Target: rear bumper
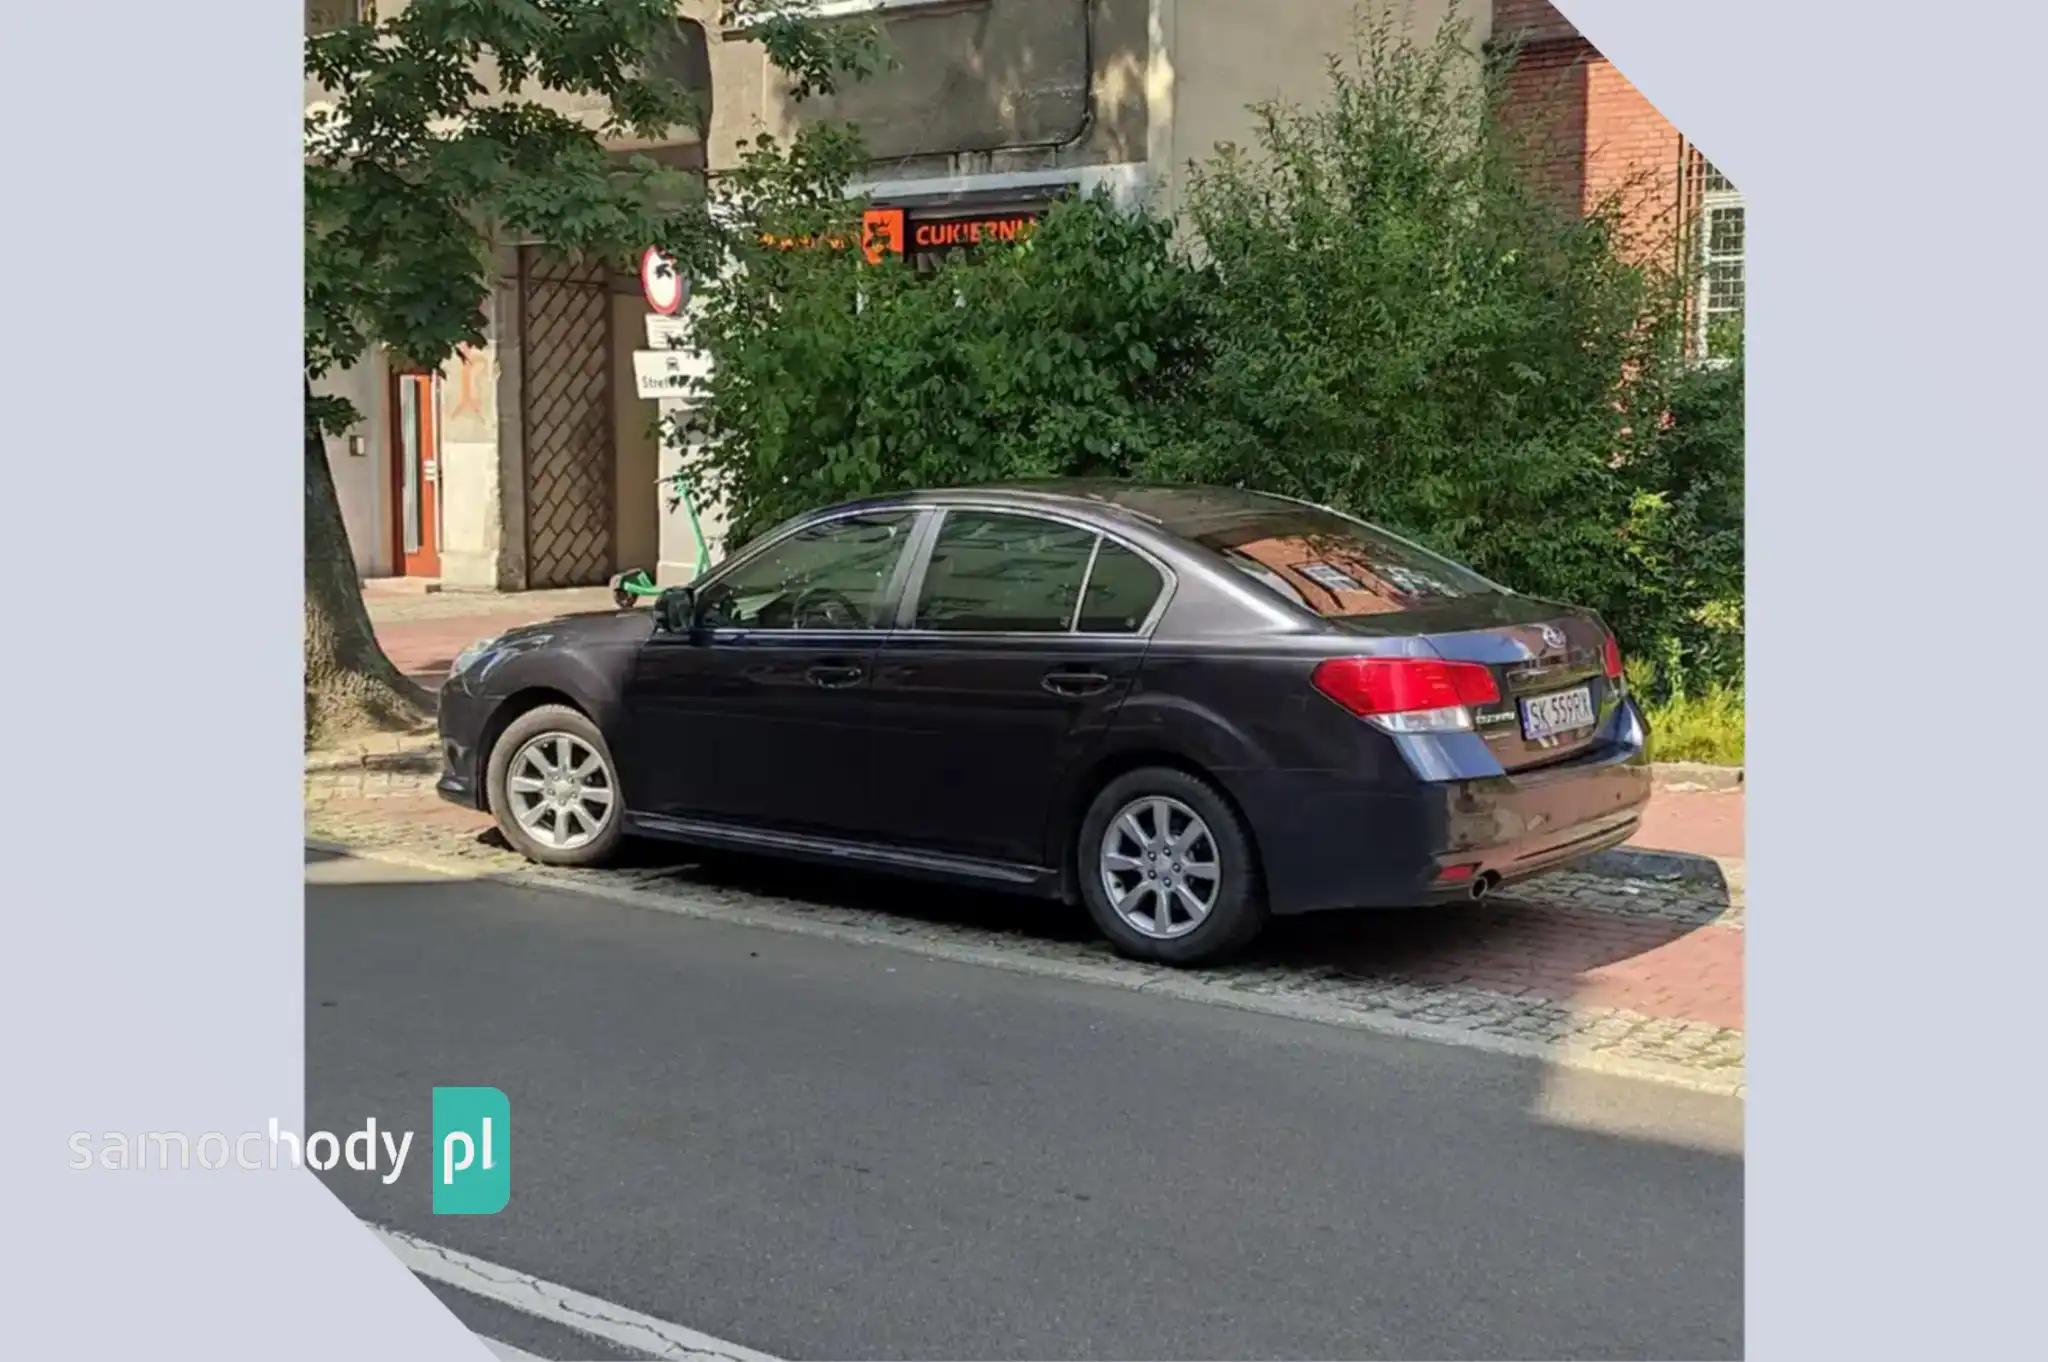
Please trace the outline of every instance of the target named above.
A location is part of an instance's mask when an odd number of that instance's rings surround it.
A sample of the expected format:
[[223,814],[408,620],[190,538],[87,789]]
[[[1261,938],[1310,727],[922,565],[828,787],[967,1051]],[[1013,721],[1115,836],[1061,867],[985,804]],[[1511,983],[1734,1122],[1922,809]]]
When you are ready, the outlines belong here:
[[[1347,907],[1408,906],[1467,898],[1473,880],[1483,875],[1503,883],[1562,866],[1626,841],[1635,833],[1652,788],[1650,770],[1642,744],[1614,742],[1567,764],[1533,771],[1475,779],[1421,782],[1405,792],[1370,788],[1332,772],[1239,773],[1240,797],[1257,839],[1272,912],[1283,914]],[[1439,879],[1446,867],[1472,867],[1455,883]]]
[[[1591,769],[1563,769],[1548,780],[1527,777],[1468,783],[1446,796],[1440,818],[1447,835],[1437,841],[1421,881],[1413,885],[1426,901],[1467,897],[1473,878],[1488,875],[1500,884],[1562,866],[1625,842],[1636,833],[1652,787],[1647,763],[1621,761]],[[1444,888],[1438,877],[1450,867],[1472,867],[1472,874]]]

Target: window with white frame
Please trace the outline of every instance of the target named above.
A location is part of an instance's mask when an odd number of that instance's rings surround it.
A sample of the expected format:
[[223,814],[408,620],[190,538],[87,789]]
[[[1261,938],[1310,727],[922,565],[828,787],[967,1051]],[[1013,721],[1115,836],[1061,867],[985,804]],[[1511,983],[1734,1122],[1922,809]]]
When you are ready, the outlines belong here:
[[1745,291],[1745,204],[1739,191],[1713,165],[1703,163],[1701,206],[1698,233],[1700,252],[1700,289],[1698,299],[1697,333],[1698,353],[1707,358],[1726,357],[1742,327]]

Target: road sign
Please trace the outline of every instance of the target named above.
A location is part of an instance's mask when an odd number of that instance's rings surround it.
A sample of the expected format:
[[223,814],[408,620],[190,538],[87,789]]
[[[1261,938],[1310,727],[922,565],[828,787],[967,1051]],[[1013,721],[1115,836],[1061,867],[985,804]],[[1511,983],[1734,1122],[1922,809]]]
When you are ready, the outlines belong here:
[[654,350],[685,349],[691,346],[691,326],[688,318],[648,314],[645,319],[648,348]]
[[673,259],[650,247],[643,254],[640,266],[640,278],[645,299],[654,312],[664,315],[673,315],[681,311],[687,290],[683,276]]
[[638,395],[643,398],[689,398],[695,395],[698,383],[712,371],[710,357],[701,351],[681,350],[642,350],[634,352],[634,368]]

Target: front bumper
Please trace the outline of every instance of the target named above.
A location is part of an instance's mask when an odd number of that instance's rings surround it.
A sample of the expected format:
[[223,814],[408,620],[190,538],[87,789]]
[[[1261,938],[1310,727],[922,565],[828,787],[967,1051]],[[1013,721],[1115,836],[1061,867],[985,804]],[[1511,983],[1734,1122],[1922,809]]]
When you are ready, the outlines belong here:
[[488,712],[488,703],[470,692],[454,677],[440,692],[437,726],[443,771],[434,788],[441,797],[464,807],[488,811],[483,765],[482,740]]

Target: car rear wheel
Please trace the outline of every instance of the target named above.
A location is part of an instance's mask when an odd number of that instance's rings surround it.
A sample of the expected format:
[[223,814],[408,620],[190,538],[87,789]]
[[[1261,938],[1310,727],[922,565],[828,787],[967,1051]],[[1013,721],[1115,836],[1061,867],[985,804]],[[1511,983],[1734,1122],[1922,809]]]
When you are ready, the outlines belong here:
[[1226,800],[1204,780],[1174,768],[1154,767],[1132,771],[1113,780],[1096,796],[1082,822],[1075,849],[1081,895],[1097,925],[1120,952],[1136,958],[1176,965],[1212,964],[1244,948],[1262,929],[1266,915],[1255,855],[1240,819]]
[[615,850],[623,831],[624,809],[615,766],[601,733],[585,715],[566,706],[547,705],[532,710],[511,722],[492,749],[488,770],[489,803],[499,826],[512,845],[531,860],[548,865],[582,866],[601,863]]

